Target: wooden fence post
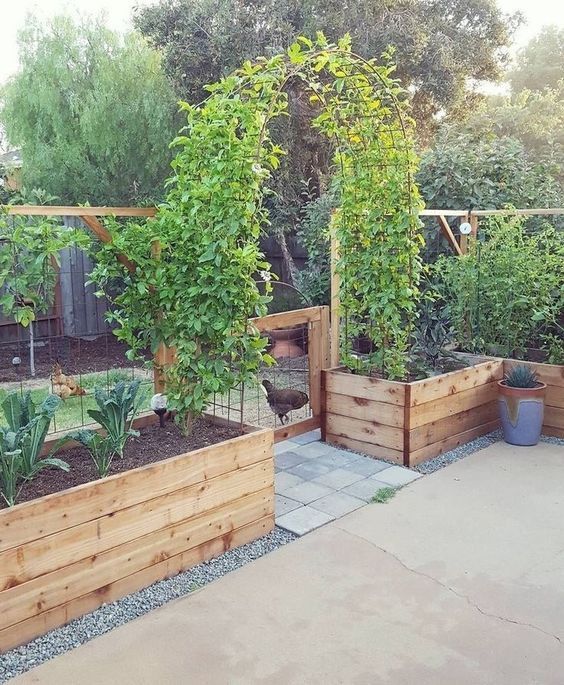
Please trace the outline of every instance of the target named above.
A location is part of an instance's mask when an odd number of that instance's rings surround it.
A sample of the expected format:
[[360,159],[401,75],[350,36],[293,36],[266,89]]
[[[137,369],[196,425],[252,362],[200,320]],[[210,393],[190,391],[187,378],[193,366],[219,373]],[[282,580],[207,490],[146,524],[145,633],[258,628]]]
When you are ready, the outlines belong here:
[[329,307],[319,307],[319,312],[320,316],[319,320],[310,321],[308,327],[308,360],[309,376],[310,406],[314,416],[319,416],[322,412],[321,371],[329,366],[330,362],[329,347]]

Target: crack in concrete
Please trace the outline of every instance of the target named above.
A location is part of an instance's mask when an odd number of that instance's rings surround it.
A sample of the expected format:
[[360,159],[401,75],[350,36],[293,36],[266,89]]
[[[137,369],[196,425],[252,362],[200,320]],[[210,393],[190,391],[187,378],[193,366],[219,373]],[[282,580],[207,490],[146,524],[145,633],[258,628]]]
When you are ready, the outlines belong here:
[[527,622],[523,622],[503,616],[488,612],[483,609],[468,596],[460,592],[431,575],[410,567],[401,559],[392,552],[357,534],[343,528],[336,526],[339,530],[360,540],[368,544],[391,557],[405,569],[409,572],[427,579],[466,602],[470,606],[486,617],[492,618],[503,622],[523,627],[527,627],[537,631],[548,637],[552,638],[562,645],[563,641],[559,636],[546,631],[540,627]]

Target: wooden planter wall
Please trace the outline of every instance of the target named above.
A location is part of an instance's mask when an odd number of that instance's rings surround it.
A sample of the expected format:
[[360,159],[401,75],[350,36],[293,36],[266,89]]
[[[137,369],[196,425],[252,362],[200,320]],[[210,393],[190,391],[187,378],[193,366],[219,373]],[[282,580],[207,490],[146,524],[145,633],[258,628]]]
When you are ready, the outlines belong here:
[[323,372],[323,396],[325,401],[322,429],[324,439],[329,442],[408,466],[412,466],[496,429],[499,425],[497,406],[497,381],[503,378],[503,361],[489,360],[467,368],[416,382],[404,383],[354,375],[340,370],[327,370]]
[[21,644],[96,608],[265,534],[274,528],[274,491],[273,432],[266,428],[218,444],[63,491],[0,511],[0,652]]

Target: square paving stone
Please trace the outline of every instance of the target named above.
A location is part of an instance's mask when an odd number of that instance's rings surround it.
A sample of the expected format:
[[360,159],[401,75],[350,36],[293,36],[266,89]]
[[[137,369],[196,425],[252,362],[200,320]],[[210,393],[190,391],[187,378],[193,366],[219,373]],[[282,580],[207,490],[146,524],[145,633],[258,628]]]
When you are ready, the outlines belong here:
[[320,428],[316,430],[307,432],[301,435],[296,436],[292,437],[292,442],[304,445],[320,440],[321,436]]
[[293,533],[301,536],[333,520],[335,517],[308,506],[302,506],[276,519],[276,524],[281,527]]
[[389,463],[373,459],[369,457],[360,457],[359,459],[351,463],[347,467],[348,470],[366,477],[371,476],[386,469],[391,468]]
[[282,495],[276,494],[275,497],[275,511],[276,517],[282,516],[287,513],[296,509],[303,506],[303,504],[290,498],[286,497]]
[[365,478],[341,490],[344,493],[363,500],[366,502],[370,501],[377,491],[383,488],[390,487],[389,484],[377,481],[375,478]]
[[306,482],[305,480],[296,475],[288,473],[287,471],[280,471],[277,473],[275,473],[275,491],[279,494],[284,493],[288,489],[295,486]]
[[335,492],[311,503],[310,506],[336,518],[341,517],[367,504],[364,500],[354,497],[343,492]]
[[339,490],[355,482],[364,478],[364,476],[358,474],[350,471],[344,468],[338,468],[320,476],[314,479],[312,482],[316,482],[332,488],[336,490]]
[[348,468],[354,462],[359,459],[359,455],[352,453],[333,449],[332,451],[325,455],[318,458],[316,462],[331,467],[332,469],[339,468]]
[[334,467],[319,463],[319,459],[312,459],[288,469],[287,472],[303,479],[304,480],[311,480],[331,471]]
[[295,466],[302,463],[307,460],[307,457],[301,455],[296,452],[292,451],[286,451],[283,453],[275,456],[275,466],[279,469],[286,470]]
[[325,443],[318,441],[317,441],[303,445],[297,446],[294,451],[299,454],[307,458],[318,458],[325,455],[332,454],[333,448]]
[[400,486],[411,482],[421,477],[422,474],[397,466],[390,466],[390,467],[378,473],[375,477],[377,480],[382,482],[389,486]]
[[314,501],[334,492],[334,490],[321,484],[309,481],[289,488],[283,492],[285,496],[305,504],[309,504]]
[[297,443],[295,443],[289,440],[284,440],[274,445],[274,454],[277,455],[282,454],[287,451],[295,449],[297,447]]

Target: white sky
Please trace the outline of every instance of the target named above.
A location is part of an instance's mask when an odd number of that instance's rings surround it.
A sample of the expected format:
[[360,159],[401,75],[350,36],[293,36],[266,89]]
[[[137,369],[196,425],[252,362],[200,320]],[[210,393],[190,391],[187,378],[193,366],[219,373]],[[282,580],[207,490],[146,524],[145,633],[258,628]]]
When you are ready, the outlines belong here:
[[[126,30],[130,25],[131,8],[136,5],[152,4],[152,0],[0,0],[0,84],[17,69],[17,32],[24,25],[26,14],[31,11],[48,16],[67,11],[89,12],[106,11],[111,27],[120,30]],[[546,24],[555,23],[564,26],[564,3],[560,0],[498,0],[498,4],[505,11],[510,12],[519,10],[524,13],[527,19],[527,25],[519,31],[516,40],[518,45],[524,44]]]

